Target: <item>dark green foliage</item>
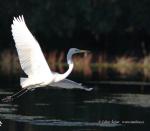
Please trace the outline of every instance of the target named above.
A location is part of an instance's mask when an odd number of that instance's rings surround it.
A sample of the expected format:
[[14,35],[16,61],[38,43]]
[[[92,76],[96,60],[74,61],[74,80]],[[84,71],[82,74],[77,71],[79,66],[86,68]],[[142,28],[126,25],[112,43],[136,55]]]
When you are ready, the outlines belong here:
[[27,20],[32,26],[36,26],[42,32],[49,29],[51,33],[55,33],[60,36],[65,35],[71,37],[73,32],[77,29],[81,29],[90,30],[93,32],[100,32],[98,33],[109,32],[114,30],[118,30],[122,31],[129,28],[136,29],[142,28],[145,29],[149,28],[150,14],[149,16],[150,8],[150,1],[146,0],[141,1],[133,0],[128,0],[124,1],[118,0],[60,0],[31,0],[21,1],[17,0],[13,1],[9,0],[4,0],[6,1],[1,2],[1,15],[3,18],[9,16],[24,14]]
[[[85,41],[88,45],[94,42],[88,43],[85,39],[90,36],[91,41],[98,41],[99,43],[104,42],[104,47],[107,47],[106,39],[109,39],[108,43],[114,39],[114,34],[116,35],[118,40],[118,34],[126,38],[126,36],[130,35],[134,35],[140,32],[145,33],[143,34],[149,35],[150,26],[149,21],[150,23],[150,1],[148,0],[136,1],[138,0],[125,0],[127,1],[119,0],[27,0],[23,1],[19,0],[6,0],[4,1],[0,1],[0,18],[1,16],[0,27],[2,31],[3,29],[5,33],[0,33],[3,35],[10,34],[10,25],[12,22],[12,17],[22,14],[24,15],[26,22],[31,31],[38,39],[41,42],[47,43],[52,40],[57,42],[65,40],[64,41],[66,44],[72,42],[79,42],[84,43]],[[5,40],[0,40],[0,42],[9,42],[9,39]],[[100,36],[105,41],[99,41]],[[139,39],[145,40],[145,36]],[[119,41],[115,39],[114,42]],[[64,46],[59,45],[63,48]],[[138,37],[138,35],[135,36]]]

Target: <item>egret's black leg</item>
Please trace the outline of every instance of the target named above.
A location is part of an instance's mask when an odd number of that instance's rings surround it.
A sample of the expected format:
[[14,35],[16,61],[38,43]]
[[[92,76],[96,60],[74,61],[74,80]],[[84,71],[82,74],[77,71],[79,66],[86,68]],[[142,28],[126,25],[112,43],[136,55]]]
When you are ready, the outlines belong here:
[[16,98],[18,98],[30,90],[28,89],[25,90],[21,93],[16,96]]
[[3,102],[10,102],[14,100],[15,99],[16,99],[24,94],[28,91],[30,90],[27,88],[23,88],[23,89],[14,94],[10,96],[8,96],[2,99]]

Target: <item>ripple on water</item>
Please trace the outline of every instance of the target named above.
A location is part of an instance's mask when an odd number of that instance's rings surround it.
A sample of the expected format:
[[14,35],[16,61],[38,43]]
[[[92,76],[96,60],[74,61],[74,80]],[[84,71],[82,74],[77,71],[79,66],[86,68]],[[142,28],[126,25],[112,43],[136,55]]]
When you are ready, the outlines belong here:
[[98,99],[88,100],[84,101],[84,103],[91,103],[89,104],[96,103],[105,103],[120,104],[134,106],[142,107],[145,108],[150,107],[150,95],[146,94],[112,94],[112,95],[102,98]]
[[86,122],[74,121],[70,121],[56,120],[37,120],[31,123],[34,125],[38,125],[51,126],[60,126],[75,127],[112,127],[121,126],[121,124],[113,123],[107,123],[93,122],[88,122],[84,121]]
[[19,105],[6,104],[0,104],[0,113],[12,113],[16,111],[18,106]]
[[63,120],[51,119],[46,119],[45,117],[41,116],[27,116],[12,114],[0,114],[0,116],[2,119],[11,120],[18,122],[22,122],[27,123],[33,125],[51,126],[57,126],[61,127],[59,126],[65,127],[63,126],[68,127],[73,127],[71,126],[78,127],[112,127],[121,126],[121,124],[113,123],[107,123],[93,122],[89,122],[83,121],[85,122],[81,121],[83,122],[77,121],[67,121]]

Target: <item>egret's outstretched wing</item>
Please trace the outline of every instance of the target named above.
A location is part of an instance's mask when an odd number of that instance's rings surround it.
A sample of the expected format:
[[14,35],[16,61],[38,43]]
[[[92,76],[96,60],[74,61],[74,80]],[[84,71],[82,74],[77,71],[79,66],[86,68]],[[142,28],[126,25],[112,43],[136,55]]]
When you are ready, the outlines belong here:
[[81,85],[83,84],[77,83],[68,79],[64,79],[64,80],[54,83],[51,83],[49,86],[61,88],[70,89],[74,89],[74,88],[78,89],[82,89],[88,91],[90,91],[94,88],[87,88],[83,86]]
[[50,74],[48,75],[52,74],[47,63],[39,45],[35,38],[33,37],[31,33],[28,29],[25,23],[23,16],[20,16],[16,18],[14,16],[13,24],[11,25],[12,31],[11,29],[13,37],[16,44],[15,45],[17,49],[18,54],[21,66],[24,71],[28,76],[34,75],[38,75],[45,74],[43,75]]

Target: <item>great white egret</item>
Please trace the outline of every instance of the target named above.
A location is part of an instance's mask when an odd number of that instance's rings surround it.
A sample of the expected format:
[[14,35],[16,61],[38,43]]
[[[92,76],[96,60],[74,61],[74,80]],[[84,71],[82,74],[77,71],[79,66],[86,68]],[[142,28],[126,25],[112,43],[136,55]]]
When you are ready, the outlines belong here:
[[45,59],[40,47],[38,43],[31,33],[27,27],[23,16],[19,16],[19,17],[13,19],[13,24],[11,25],[11,29],[13,37],[18,54],[20,63],[23,70],[28,76],[27,78],[20,78],[20,84],[22,88],[22,90],[10,96],[5,97],[2,101],[7,102],[11,101],[19,97],[28,91],[34,89],[38,87],[42,87],[49,86],[62,88],[71,89],[75,88],[82,89],[87,91],[91,91],[93,89],[91,88],[86,88],[84,87],[80,84],[65,78],[72,72],[74,65],[72,59],[73,54],[82,53],[88,52],[86,50],[82,50],[75,48],[71,48],[68,53],[67,56],[67,62],[69,66],[68,70],[63,74],[56,73],[51,71]]

